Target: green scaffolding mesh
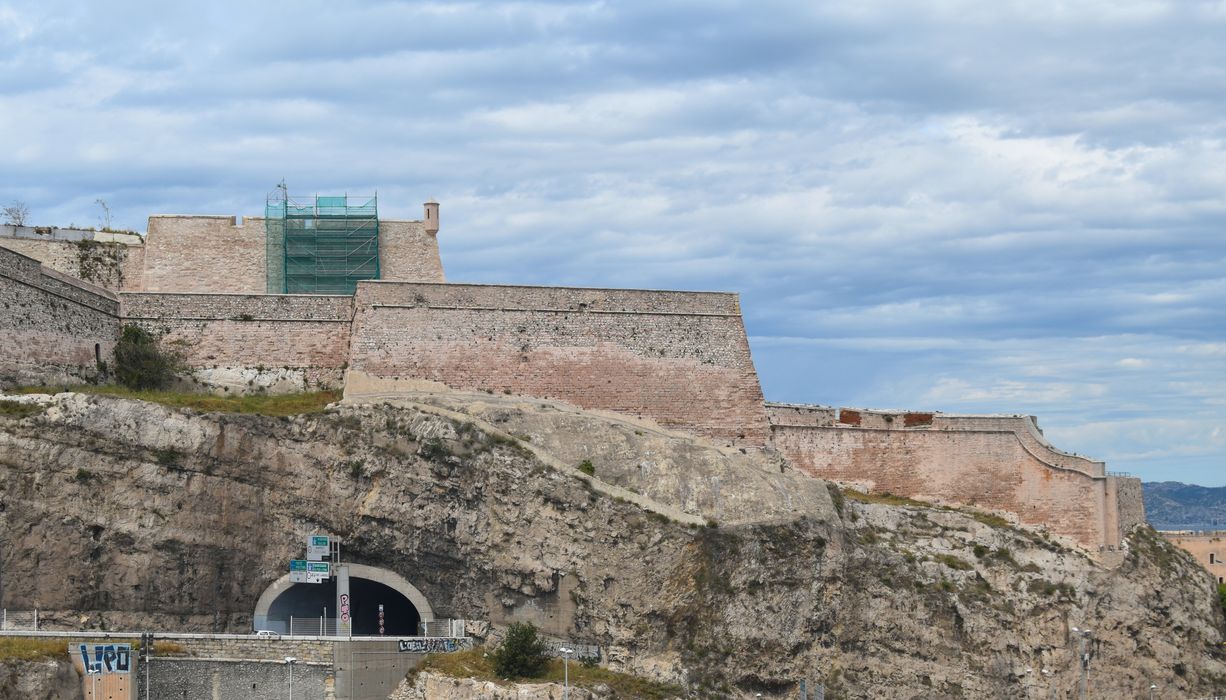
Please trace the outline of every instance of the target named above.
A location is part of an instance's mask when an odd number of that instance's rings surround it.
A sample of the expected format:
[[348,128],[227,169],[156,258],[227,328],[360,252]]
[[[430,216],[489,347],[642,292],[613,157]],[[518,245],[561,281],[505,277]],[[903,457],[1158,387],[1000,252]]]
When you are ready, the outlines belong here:
[[306,199],[290,198],[283,183],[267,197],[265,217],[266,233],[267,293],[353,295],[358,281],[379,278],[379,230],[376,197],[322,196]]

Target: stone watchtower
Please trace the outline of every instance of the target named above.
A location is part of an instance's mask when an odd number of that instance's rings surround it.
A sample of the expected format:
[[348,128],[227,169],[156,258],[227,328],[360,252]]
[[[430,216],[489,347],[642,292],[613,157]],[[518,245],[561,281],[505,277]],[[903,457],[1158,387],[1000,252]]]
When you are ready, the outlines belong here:
[[424,231],[432,236],[437,234],[439,230],[439,203],[432,198],[424,204]]

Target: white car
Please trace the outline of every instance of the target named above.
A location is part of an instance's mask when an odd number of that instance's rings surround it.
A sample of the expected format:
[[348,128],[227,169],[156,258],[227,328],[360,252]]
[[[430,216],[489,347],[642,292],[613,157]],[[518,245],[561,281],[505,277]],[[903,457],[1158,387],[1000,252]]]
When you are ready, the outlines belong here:
[[258,630],[254,633],[256,637],[265,638],[271,638],[278,639],[280,638],[280,634],[274,631],[268,630]]

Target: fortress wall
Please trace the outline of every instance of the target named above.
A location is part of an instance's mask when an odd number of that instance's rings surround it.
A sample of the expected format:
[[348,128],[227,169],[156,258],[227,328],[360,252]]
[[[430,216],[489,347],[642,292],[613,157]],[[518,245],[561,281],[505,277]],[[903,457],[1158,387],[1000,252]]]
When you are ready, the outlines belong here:
[[[286,391],[318,386],[339,388],[342,378],[342,369],[347,361],[353,298],[347,296],[125,293],[121,295],[125,322],[133,322],[164,336],[163,341],[183,352],[189,365],[202,370],[264,367],[269,370],[293,370],[300,383],[280,387]],[[197,372],[199,381],[243,389],[233,372],[210,381],[211,374]],[[246,373],[243,382],[254,378]]]
[[1139,478],[1111,475],[1107,479],[1115,487],[1118,522],[1118,528],[1121,539],[1129,533],[1135,526],[1147,523],[1144,507],[1142,482]]
[[423,221],[409,221],[379,220],[380,238],[379,242],[380,274],[382,280],[397,281],[441,283],[445,281],[443,268],[436,236],[427,233]]
[[769,423],[773,426],[777,425],[823,427],[833,427],[837,420],[837,409],[829,407],[795,404],[767,403],[766,410]]
[[762,396],[735,294],[473,285],[364,282],[358,285],[347,392],[366,393],[391,390],[424,380],[463,390],[486,390],[565,400],[584,408],[603,409],[649,417],[662,424],[725,440],[764,445],[768,435]]
[[263,294],[266,290],[264,218],[248,217],[240,225],[232,216],[173,216],[159,215],[149,217],[144,262],[142,292],[186,292]]
[[102,289],[47,268],[34,259],[0,246],[0,387],[25,384],[66,383],[92,379],[97,374],[97,358],[110,358],[119,329],[119,303],[114,295]]
[[799,468],[815,476],[844,483],[863,490],[888,493],[942,504],[960,504],[1015,514],[1021,523],[1046,527],[1053,532],[1073,538],[1087,548],[1119,545],[1119,526],[1114,499],[1108,504],[1107,479],[1049,465],[1034,456],[1015,432],[1004,430],[892,429],[777,424],[772,427],[774,446]]
[[[144,252],[144,246],[96,240],[101,234],[86,230],[50,229],[51,233],[42,236],[24,237],[5,236],[0,230],[0,247],[4,247],[37,260],[48,268],[114,291],[137,288],[140,284]],[[125,238],[139,239],[133,235]]]

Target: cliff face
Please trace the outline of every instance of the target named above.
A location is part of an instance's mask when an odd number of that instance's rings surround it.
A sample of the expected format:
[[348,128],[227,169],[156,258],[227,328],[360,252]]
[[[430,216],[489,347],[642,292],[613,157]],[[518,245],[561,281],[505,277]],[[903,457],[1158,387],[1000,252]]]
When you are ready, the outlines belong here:
[[[438,615],[494,621],[532,620],[558,636],[600,644],[611,666],[685,685],[705,696],[786,693],[802,677],[825,682],[832,698],[1023,697],[1071,690],[1079,680],[1073,626],[1092,630],[1091,697],[1144,697],[1151,682],[1181,696],[1226,691],[1226,656],[1221,649],[1223,619],[1207,572],[1145,529],[1134,532],[1125,564],[1107,571],[1082,555],[988,517],[927,507],[853,502],[767,454],[720,449],[643,424],[573,411],[551,404],[435,397],[423,404],[339,406],[324,413],[287,419],[196,413],[127,400],[66,394],[38,399],[44,412],[23,418],[0,417],[0,557],[3,606],[40,609],[43,619],[59,626],[247,631],[256,599],[301,551],[303,534],[323,531],[342,536],[347,559],[396,571],[422,590]],[[595,480],[573,468],[590,460]]]

